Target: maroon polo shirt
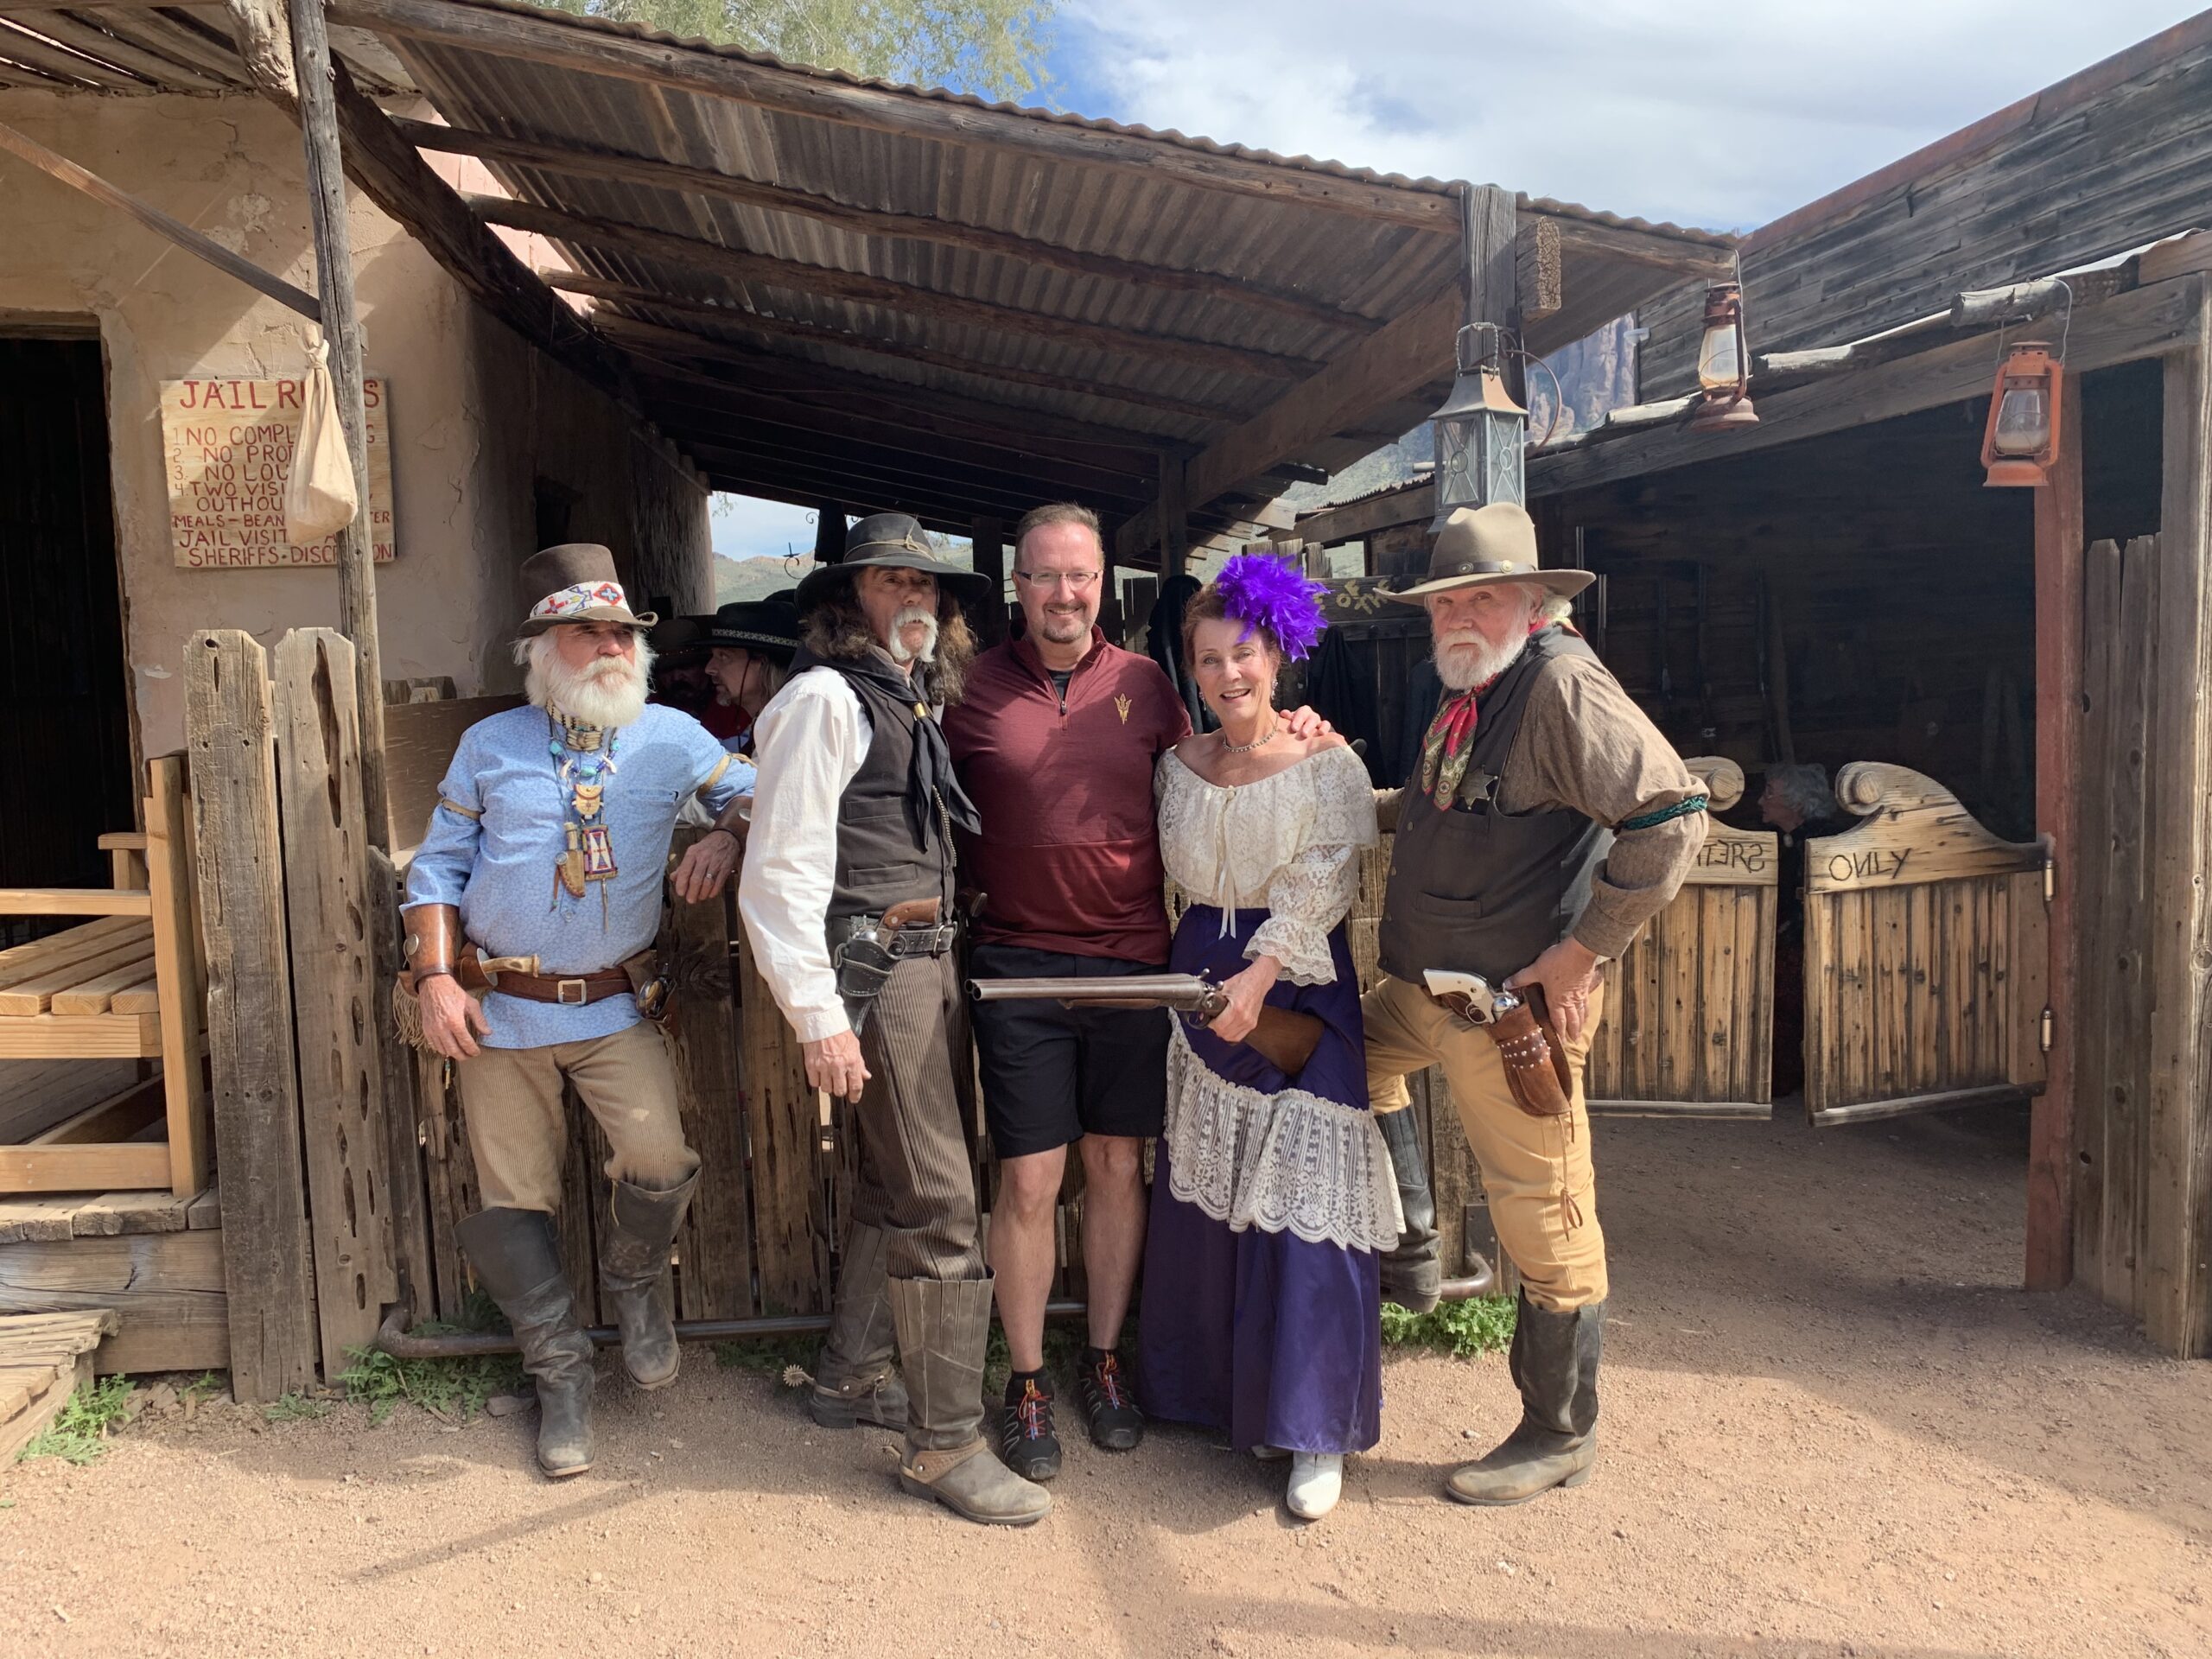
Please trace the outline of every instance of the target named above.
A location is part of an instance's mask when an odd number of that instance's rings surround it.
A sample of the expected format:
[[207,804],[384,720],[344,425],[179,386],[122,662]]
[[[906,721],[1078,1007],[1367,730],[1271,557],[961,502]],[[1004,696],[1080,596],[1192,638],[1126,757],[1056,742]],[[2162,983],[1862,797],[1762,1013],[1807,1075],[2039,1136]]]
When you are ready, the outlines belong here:
[[1109,644],[1094,626],[1091,648],[1072,673],[1064,701],[1027,638],[983,652],[969,671],[962,700],[945,711],[944,725],[961,782],[980,812],[982,832],[960,837],[965,878],[988,895],[976,934],[986,942],[1151,963],[1166,961],[1170,940],[1163,899],[1164,876],[1154,817],[1154,776],[1158,757],[1190,732],[1189,718],[1166,677],[1151,659]]

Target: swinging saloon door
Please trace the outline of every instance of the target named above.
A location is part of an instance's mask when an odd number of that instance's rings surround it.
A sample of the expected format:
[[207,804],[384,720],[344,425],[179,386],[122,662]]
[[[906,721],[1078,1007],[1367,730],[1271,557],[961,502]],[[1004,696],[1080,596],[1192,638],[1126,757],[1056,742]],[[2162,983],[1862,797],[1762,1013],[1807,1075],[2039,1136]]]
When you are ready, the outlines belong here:
[[1805,1096],[1812,1122],[1829,1126],[2040,1093],[2045,1079],[2049,855],[2043,844],[2005,842],[1989,832],[1934,780],[1902,766],[1857,762],[1838,773],[1837,798],[1866,821],[1840,835],[1807,842],[1805,912]]
[[[1771,1062],[1778,858],[1777,835],[1736,830],[1713,820],[1696,863],[1675,899],[1643,931],[1622,959],[1605,964],[1604,1012],[1588,1061],[1585,1090],[1592,1114],[1764,1119],[1771,1115]],[[1741,798],[1742,770],[1724,758],[1695,758],[1686,764],[1705,781],[1713,807],[1725,810]]]

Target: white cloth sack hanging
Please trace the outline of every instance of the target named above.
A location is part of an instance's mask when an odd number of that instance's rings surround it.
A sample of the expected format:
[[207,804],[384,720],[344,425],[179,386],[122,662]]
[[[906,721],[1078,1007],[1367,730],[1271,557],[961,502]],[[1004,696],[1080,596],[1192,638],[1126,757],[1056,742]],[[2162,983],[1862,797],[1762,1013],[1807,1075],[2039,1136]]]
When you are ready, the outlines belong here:
[[328,366],[328,343],[318,336],[308,346],[309,365],[302,384],[302,419],[285,489],[284,511],[288,542],[295,547],[308,547],[321,542],[353,520],[359,505],[353,466],[347,450]]

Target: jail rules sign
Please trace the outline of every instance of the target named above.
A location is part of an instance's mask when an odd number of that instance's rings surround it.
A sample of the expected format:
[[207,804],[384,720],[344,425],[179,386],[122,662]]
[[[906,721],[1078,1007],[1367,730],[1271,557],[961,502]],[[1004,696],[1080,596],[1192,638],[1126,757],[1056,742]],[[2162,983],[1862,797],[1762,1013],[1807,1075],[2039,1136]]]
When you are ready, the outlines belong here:
[[[287,540],[283,507],[286,484],[302,419],[302,379],[203,378],[163,382],[162,412],[175,563],[190,569],[327,567],[336,561],[334,540],[296,547]],[[375,377],[365,380],[369,524],[376,562],[390,562],[395,556],[386,383]]]

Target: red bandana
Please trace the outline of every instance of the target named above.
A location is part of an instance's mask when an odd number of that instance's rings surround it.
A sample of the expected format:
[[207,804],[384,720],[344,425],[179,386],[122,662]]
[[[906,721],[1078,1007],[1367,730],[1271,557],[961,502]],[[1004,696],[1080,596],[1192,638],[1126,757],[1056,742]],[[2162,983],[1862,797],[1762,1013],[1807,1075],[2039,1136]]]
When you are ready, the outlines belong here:
[[[1478,720],[1478,699],[1496,683],[1503,671],[1478,685],[1446,699],[1427,731],[1421,750],[1421,788],[1439,810],[1450,810],[1468,767]],[[1530,637],[1548,625],[1541,617],[1531,620],[1528,632]]]

